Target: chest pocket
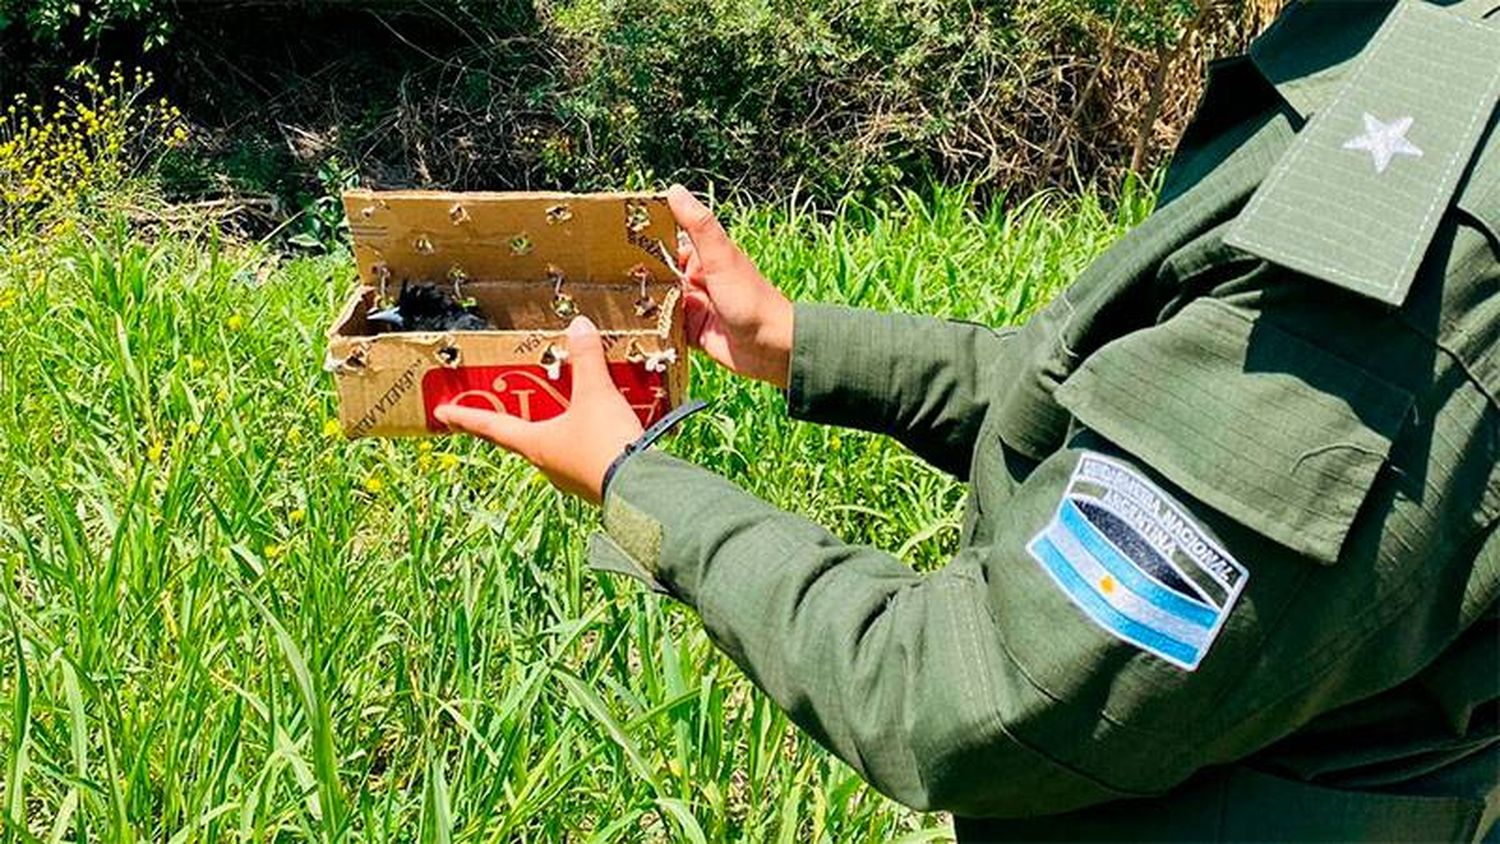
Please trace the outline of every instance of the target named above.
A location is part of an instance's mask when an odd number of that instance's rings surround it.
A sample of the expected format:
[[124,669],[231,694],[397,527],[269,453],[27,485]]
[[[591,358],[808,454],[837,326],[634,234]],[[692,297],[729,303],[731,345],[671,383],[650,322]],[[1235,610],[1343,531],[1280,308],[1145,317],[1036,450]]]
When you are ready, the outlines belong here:
[[1412,406],[1412,394],[1263,320],[1254,321],[1230,305],[1208,299],[1195,301],[1163,324],[1119,338],[1091,355],[1057,390],[1057,399],[1078,421],[1128,451],[1193,496],[1253,530],[1325,565],[1335,562],[1354,521]]

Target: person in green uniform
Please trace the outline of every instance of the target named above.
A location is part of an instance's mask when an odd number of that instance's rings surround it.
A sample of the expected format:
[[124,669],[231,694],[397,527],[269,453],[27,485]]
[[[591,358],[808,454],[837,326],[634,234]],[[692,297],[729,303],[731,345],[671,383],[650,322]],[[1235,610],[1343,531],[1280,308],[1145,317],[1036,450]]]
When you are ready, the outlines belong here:
[[706,469],[640,446],[641,426],[609,381],[596,330],[582,318],[569,329],[576,398],[563,416],[540,424],[457,406],[439,410],[444,422],[522,454],[561,487],[602,505],[603,530],[590,541],[591,564],[636,575],[696,609],[713,640],[802,727],[884,793],[915,808],[951,811],[959,840],[1479,840],[1491,833],[1500,804],[1500,468],[1500,137],[1500,2],[1296,2],[1244,57],[1215,64],[1203,104],[1173,157],[1157,210],[1019,330],[787,301],[688,192],[674,187],[669,204],[693,245],[687,250],[689,338],[723,367],[783,387],[792,417],[884,433],[970,485],[959,554],[928,576],[873,548],[849,546],[808,520],[773,508]]

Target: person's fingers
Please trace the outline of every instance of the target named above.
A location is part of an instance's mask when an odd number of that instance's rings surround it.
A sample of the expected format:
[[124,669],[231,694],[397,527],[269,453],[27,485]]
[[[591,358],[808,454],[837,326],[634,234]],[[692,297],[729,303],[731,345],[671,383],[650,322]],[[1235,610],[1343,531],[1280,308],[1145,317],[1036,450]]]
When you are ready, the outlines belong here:
[[609,375],[600,334],[591,320],[584,316],[578,316],[570,323],[567,333],[568,359],[573,368],[572,381],[574,398],[580,397],[601,390],[614,390],[613,383]]
[[712,312],[713,308],[711,296],[701,287],[693,286],[685,289],[683,299],[686,314],[690,317],[696,314],[705,315]]
[[712,312],[712,306],[711,301],[706,292],[696,288],[689,288],[683,296],[685,331],[690,343],[697,346],[704,326]]
[[677,253],[677,260],[678,268],[686,270],[695,254],[690,238],[680,238]]
[[688,190],[680,185],[673,185],[667,192],[668,203],[680,228],[686,231],[692,242],[694,249],[705,263],[710,263],[733,251],[734,245],[710,209],[697,200]]
[[705,273],[700,255],[696,251],[692,251],[688,258],[684,273],[688,278],[702,284],[705,278]]
[[525,456],[531,453],[537,425],[507,414],[453,404],[444,404],[434,410],[434,416],[438,421],[452,429],[478,436],[508,450]]

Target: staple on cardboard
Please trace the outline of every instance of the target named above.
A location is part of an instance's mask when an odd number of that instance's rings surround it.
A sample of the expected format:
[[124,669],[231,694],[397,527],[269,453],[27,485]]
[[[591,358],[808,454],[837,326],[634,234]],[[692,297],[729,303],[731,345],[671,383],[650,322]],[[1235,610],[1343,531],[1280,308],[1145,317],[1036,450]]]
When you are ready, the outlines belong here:
[[629,275],[639,282],[639,295],[634,303],[634,309],[637,316],[644,317],[649,316],[657,310],[657,304],[648,293],[647,286],[649,282],[654,281],[654,277],[644,264],[638,264],[630,270]]
[[639,234],[651,225],[652,220],[649,210],[643,202],[626,202],[626,221],[628,230],[632,233]]
[[678,359],[676,348],[669,347],[663,350],[645,355],[644,366],[647,372],[665,373],[668,364],[676,363]]
[[462,305],[472,304],[473,301],[463,295],[462,284],[467,280],[468,276],[460,266],[455,265],[450,268],[448,273],[448,277],[453,287],[455,301]]
[[352,348],[343,362],[343,366],[347,369],[358,370],[362,370],[367,366],[368,356],[368,346],[359,345]]
[[565,320],[570,320],[579,313],[572,295],[563,292],[562,288],[565,280],[563,272],[557,265],[549,264],[547,268],[547,275],[553,286],[553,310],[556,316]]
[[562,363],[569,357],[568,350],[549,343],[542,356],[541,363],[549,380],[555,381],[560,379]]
[[391,272],[389,266],[384,262],[378,262],[372,266],[372,272],[377,281],[378,287],[378,301],[383,304],[391,301],[389,293],[389,283],[391,276]]

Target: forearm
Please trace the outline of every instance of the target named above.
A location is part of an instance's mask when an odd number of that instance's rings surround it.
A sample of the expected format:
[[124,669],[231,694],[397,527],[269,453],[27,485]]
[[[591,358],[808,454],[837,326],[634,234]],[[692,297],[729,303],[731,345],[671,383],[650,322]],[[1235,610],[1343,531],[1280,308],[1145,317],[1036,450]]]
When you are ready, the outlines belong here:
[[1000,387],[1009,362],[1021,348],[1012,330],[998,331],[976,324],[823,305],[803,303],[797,305],[787,396],[789,413],[796,418],[872,431],[893,436],[933,465],[966,479],[975,438],[995,390]]
[[922,576],[886,553],[845,544],[807,520],[771,507],[707,471],[659,453],[644,453],[623,465],[611,486],[604,513],[611,548],[625,551],[667,589],[697,609],[710,636],[791,717],[883,792],[909,805],[974,813],[1017,812],[1071,806],[1104,798],[1099,788],[1011,739],[1004,725],[1019,713],[1044,708],[1047,702],[1016,678],[986,613],[977,552],[967,552],[938,575]]

